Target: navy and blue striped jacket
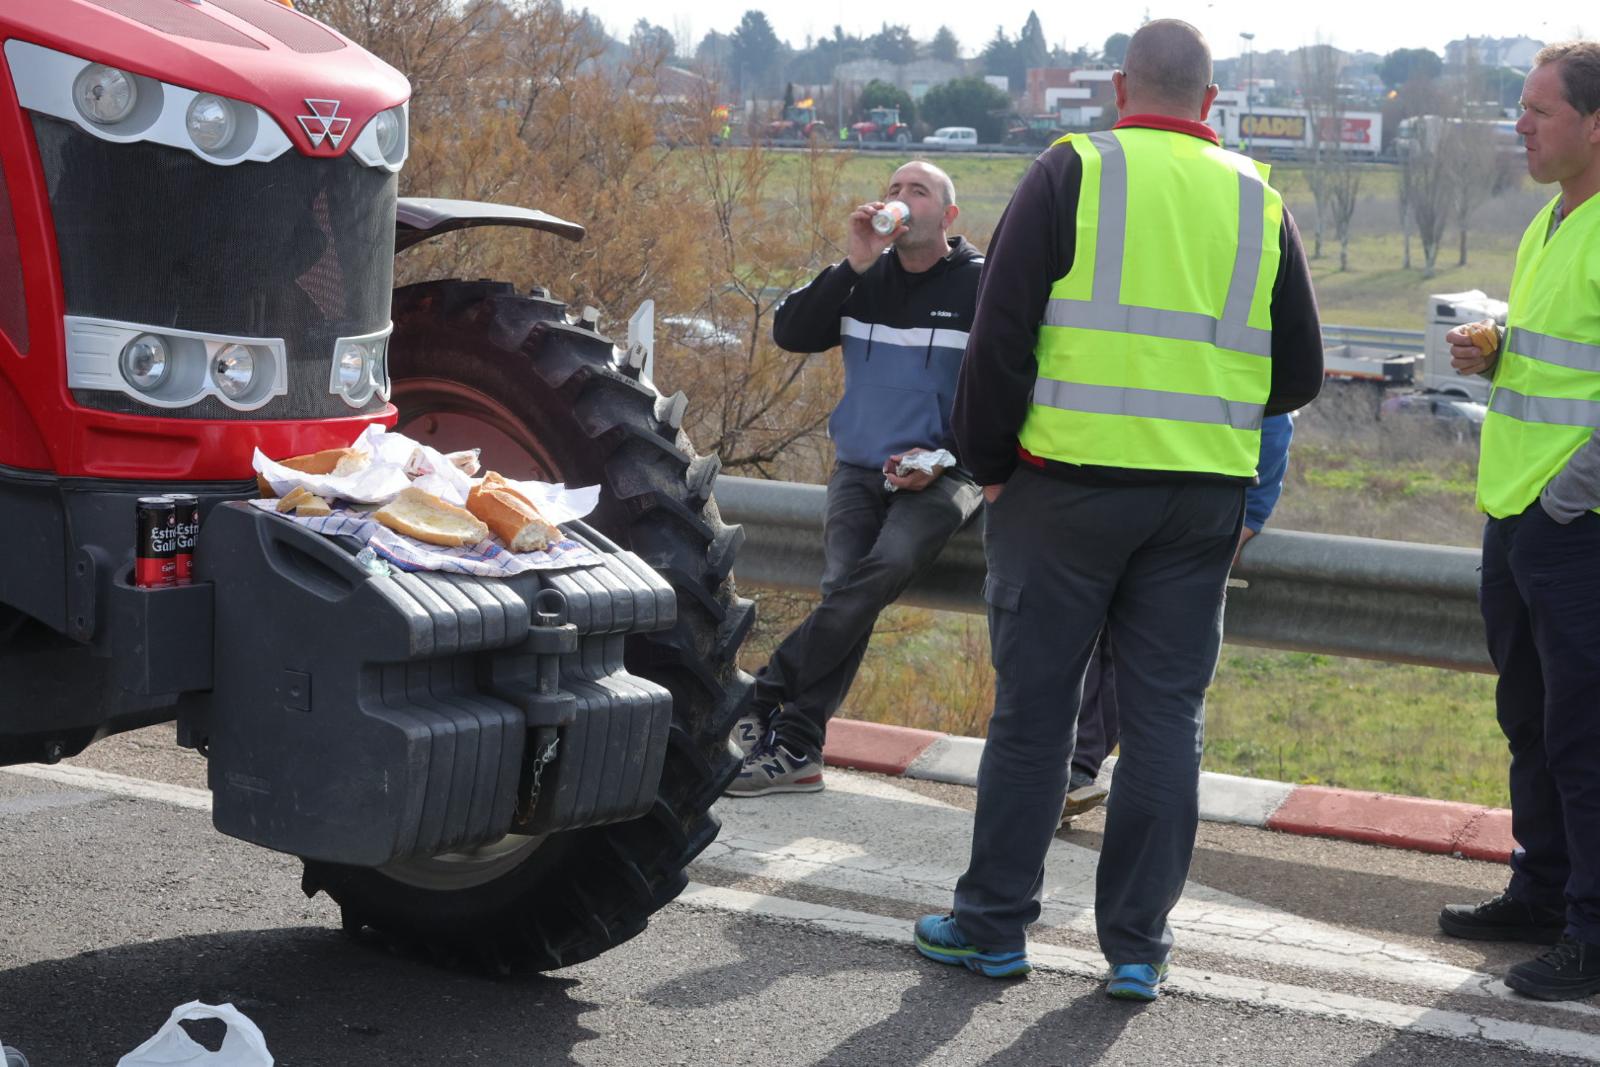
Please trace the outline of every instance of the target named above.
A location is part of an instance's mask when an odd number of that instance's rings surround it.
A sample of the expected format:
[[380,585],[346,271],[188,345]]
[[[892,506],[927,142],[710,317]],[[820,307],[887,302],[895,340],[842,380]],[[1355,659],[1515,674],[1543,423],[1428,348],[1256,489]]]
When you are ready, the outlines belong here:
[[776,311],[772,336],[781,349],[799,353],[815,353],[841,347],[845,373],[844,393],[829,419],[829,434],[840,462],[877,470],[889,456],[915,448],[956,450],[950,416],[960,367],[974,313],[982,255],[964,238],[953,237],[949,254],[926,272],[906,272],[892,247],[860,276],[845,261],[825,269],[810,284],[790,294]]

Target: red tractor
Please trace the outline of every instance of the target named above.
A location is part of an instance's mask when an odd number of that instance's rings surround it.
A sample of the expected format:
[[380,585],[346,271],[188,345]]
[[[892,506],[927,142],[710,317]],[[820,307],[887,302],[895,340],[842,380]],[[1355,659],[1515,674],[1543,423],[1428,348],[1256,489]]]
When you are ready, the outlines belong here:
[[[737,767],[725,739],[748,680],[734,662],[754,613],[729,579],[742,531],[722,524],[711,494],[718,460],[695,456],[681,429],[684,396],[661,397],[642,370],[645,345],[619,349],[546,291],[491,281],[439,280],[392,290],[394,254],[440,233],[483,225],[516,225],[579,240],[583,227],[532,210],[466,202],[397,199],[397,175],[408,153],[407,79],[336,32],[274,0],[54,0],[0,8],[0,508],[0,764],[60,760],[111,733],[173,721],[177,742],[207,756],[215,826],[224,833],[302,858],[306,893],[325,891],[341,906],[346,929],[493,969],[558,967],[588,958],[632,936],[685,885],[685,866],[717,833],[710,806]],[[510,476],[603,487],[598,510],[565,532],[599,552],[601,566],[492,579],[424,571],[373,573],[351,539],[323,537],[254,506],[253,452],[276,458],[347,445],[375,422],[442,448],[482,447],[484,464]],[[136,500],[175,492],[199,498],[192,584],[147,588],[135,581]]]
[[782,118],[774,120],[768,124],[767,131],[768,139],[777,142],[808,142],[827,138],[829,130],[827,124],[817,118],[813,104],[808,101],[785,107]]
[[1052,113],[1027,116],[1014,115],[1010,118],[1004,138],[1004,143],[1011,145],[1023,145],[1041,147],[1047,147],[1062,137],[1067,132],[1061,128],[1059,117]]
[[911,139],[911,127],[901,122],[898,107],[876,107],[869,109],[867,120],[852,124],[850,129],[854,138],[858,143],[875,142],[891,142],[899,144],[908,144]]

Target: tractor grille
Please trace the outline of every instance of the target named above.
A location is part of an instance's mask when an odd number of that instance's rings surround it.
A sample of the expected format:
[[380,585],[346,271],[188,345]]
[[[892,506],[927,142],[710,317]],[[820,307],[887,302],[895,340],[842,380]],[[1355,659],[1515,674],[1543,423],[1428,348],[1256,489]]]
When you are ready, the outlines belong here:
[[[381,331],[390,319],[397,176],[350,158],[306,158],[290,150],[271,162],[217,166],[183,150],[147,143],[118,144],[101,140],[67,123],[35,114],[33,124],[49,189],[68,314],[223,335],[283,338],[288,360],[288,392],[251,412],[239,412],[210,397],[182,409],[153,408],[121,393],[75,390],[76,402],[96,409],[173,418],[252,420],[326,418],[358,413],[328,389],[335,339]],[[379,410],[384,402],[375,396],[361,411]]]

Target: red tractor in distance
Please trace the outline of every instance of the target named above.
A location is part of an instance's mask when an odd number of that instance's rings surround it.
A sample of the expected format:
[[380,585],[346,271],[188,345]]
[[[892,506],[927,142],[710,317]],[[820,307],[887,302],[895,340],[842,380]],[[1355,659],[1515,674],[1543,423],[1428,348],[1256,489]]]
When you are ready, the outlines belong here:
[[891,142],[899,144],[908,144],[911,139],[911,127],[900,121],[899,109],[895,107],[876,107],[869,109],[867,120],[852,124],[850,129],[854,138],[858,143],[875,142]]
[[1009,119],[1004,137],[1004,144],[1048,147],[1064,136],[1067,131],[1061,128],[1059,116],[1052,113],[1027,116],[1014,115]]
[[[632,936],[685,885],[685,867],[717,833],[710,806],[737,767],[726,736],[747,683],[733,661],[754,615],[729,578],[743,531],[722,524],[712,495],[717,457],[696,457],[681,429],[684,395],[660,396],[645,373],[648,340],[618,348],[544,288],[448,279],[392,288],[394,255],[440,233],[504,224],[581,240],[584,227],[523,207],[396,197],[408,146],[407,79],[336,32],[274,0],[53,0],[0,6],[0,509],[0,764],[61,760],[109,734],[171,721],[179,744],[205,754],[217,829],[303,860],[305,892],[326,891],[341,907],[346,931],[495,970],[555,968],[588,958]],[[599,554],[598,566],[496,578],[369,567],[353,539],[322,536],[243,502],[256,496],[252,453],[278,458],[348,445],[375,423],[447,450],[482,447],[484,465],[514,478],[601,486],[600,506],[565,532]],[[137,500],[169,493],[199,498],[192,584],[147,588],[135,580]]]
[[777,142],[807,142],[817,139],[827,139],[829,130],[827,124],[817,118],[813,100],[808,98],[790,106],[785,107],[782,118],[774,120],[768,124],[767,135],[769,140]]

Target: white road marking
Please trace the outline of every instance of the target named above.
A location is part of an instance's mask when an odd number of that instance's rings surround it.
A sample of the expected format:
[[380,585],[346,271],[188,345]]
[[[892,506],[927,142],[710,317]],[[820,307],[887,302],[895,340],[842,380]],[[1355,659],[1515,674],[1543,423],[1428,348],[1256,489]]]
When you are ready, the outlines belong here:
[[[1204,999],[1269,1007],[1302,1014],[1358,1022],[1453,1039],[1481,1040],[1536,1052],[1600,1062],[1600,1044],[1592,1034],[1463,1013],[1384,1001],[1289,984],[1250,980],[1227,974],[1173,966],[1164,988]],[[846,935],[902,945],[911,953],[909,924],[904,920],[741,891],[692,883],[676,902],[688,907],[767,916],[810,925]],[[1104,977],[1106,965],[1098,953],[1036,943],[1028,948],[1029,959],[1036,968],[1098,979]],[[973,976],[975,982],[990,981]]]
[[[719,802],[724,830],[696,863],[737,874],[755,875],[925,905],[929,911],[948,911],[955,880],[965,868],[971,828],[970,813],[877,777],[830,774],[826,793]],[[1370,977],[1434,992],[1464,993],[1531,1006],[1491,976],[1432,959],[1413,948],[1372,939],[1191,883],[1172,919],[1181,945],[1231,956]],[[1170,989],[1212,999],[1253,1004],[1452,1038],[1470,1038],[1600,1063],[1600,1040],[1591,1034],[1510,1020],[1177,967],[1171,971]],[[899,919],[693,883],[678,900],[690,906],[767,915],[885,942],[909,943],[909,925]],[[74,787],[74,804],[111,794],[210,812],[210,792],[70,765],[3,767],[12,775]],[[1047,861],[1044,924],[1093,933],[1093,852],[1058,840]],[[1102,977],[1106,965],[1097,951],[1033,943],[1028,954],[1037,967],[1087,977]],[[1600,1009],[1583,1002],[1537,1004],[1539,1009],[1595,1017]]]
[[6,773],[115,795],[155,801],[184,808],[209,812],[211,808],[211,793],[205,790],[136,778],[88,768],[65,764],[47,765],[28,764],[2,768]]
[[[949,910],[956,880],[968,865],[971,829],[971,813],[877,777],[830,774],[826,792],[719,801],[723,830],[695,864],[742,876],[767,878],[915,904],[936,913]],[[1191,881],[1170,919],[1180,947],[1241,960],[1292,966],[1404,985],[1436,993],[1466,994],[1527,1004],[1495,977],[1437,959],[1411,946],[1382,940],[1276,909]],[[1041,924],[1093,937],[1095,851],[1057,839],[1047,857]],[[1582,1001],[1545,1005],[1552,1010],[1600,1018],[1600,1009]]]
[[66,791],[62,792],[30,794],[0,801],[0,817],[33,815],[44,811],[89,805],[106,798],[107,794],[99,792]]

